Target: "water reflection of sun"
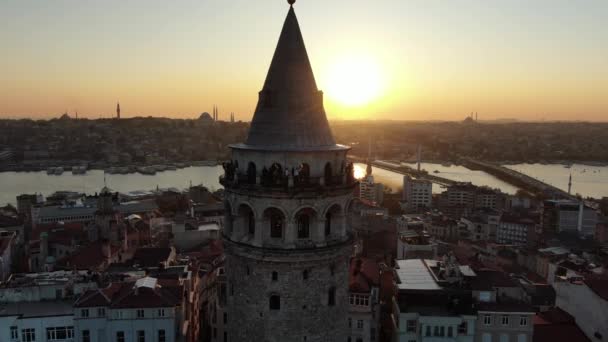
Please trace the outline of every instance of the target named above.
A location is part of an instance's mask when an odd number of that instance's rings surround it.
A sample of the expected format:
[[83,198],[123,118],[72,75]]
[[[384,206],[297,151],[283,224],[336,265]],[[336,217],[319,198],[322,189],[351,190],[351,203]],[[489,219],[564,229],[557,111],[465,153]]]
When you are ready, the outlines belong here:
[[354,167],[354,177],[357,179],[361,179],[365,177],[366,172],[365,167],[364,167],[359,164],[355,164]]

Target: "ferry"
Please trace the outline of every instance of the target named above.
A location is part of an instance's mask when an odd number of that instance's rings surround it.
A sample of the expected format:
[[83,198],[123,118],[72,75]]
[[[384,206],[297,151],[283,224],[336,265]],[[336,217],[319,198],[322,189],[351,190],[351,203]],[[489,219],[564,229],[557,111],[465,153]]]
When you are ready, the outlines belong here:
[[63,174],[64,170],[63,167],[56,167],[53,174],[55,175],[59,175]]

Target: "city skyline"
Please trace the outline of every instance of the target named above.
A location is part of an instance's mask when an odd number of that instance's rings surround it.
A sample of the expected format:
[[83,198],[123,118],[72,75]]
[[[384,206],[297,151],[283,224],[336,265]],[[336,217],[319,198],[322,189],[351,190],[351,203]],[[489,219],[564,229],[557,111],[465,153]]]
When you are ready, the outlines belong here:
[[[412,2],[383,1],[373,6],[361,1],[336,1],[329,4],[316,0],[302,0],[297,3],[310,57],[319,88],[325,92],[325,101],[329,119],[458,120],[473,112],[478,112],[480,119],[559,120],[605,121],[608,102],[601,89],[608,89],[608,47],[598,42],[608,40],[608,29],[601,23],[608,11],[608,4],[598,1],[585,1],[584,5],[558,1],[484,3],[479,1],[460,1],[447,4],[436,1],[427,2],[423,8]],[[219,104],[220,118],[227,119],[233,111],[237,120],[250,121],[281,26],[280,22],[258,20],[285,15],[285,1],[265,1],[262,6],[239,0],[224,3],[183,1],[171,6],[164,3],[137,2],[123,3],[112,1],[88,4],[64,0],[41,6],[31,1],[7,1],[0,5],[0,19],[4,24],[0,37],[5,44],[0,83],[0,117],[53,118],[66,111],[88,118],[111,117],[119,100],[122,105],[122,117],[153,115],[177,118],[193,118]]]

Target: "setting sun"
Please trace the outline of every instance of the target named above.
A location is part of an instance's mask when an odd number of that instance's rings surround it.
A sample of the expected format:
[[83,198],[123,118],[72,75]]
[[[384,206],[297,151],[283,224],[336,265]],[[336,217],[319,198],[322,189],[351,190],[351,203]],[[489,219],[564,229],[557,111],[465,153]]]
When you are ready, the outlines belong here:
[[368,57],[351,55],[336,60],[329,64],[324,74],[325,78],[324,90],[329,98],[344,105],[353,107],[365,105],[378,98],[381,94],[384,86],[382,74],[379,64],[373,59]]

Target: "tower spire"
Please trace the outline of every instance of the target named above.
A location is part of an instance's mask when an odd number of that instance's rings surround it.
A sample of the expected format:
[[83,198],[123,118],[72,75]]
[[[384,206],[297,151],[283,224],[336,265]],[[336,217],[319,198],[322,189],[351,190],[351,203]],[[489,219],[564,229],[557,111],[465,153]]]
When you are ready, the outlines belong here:
[[116,118],[119,119],[120,119],[120,113],[121,111],[119,102],[117,100],[116,114]]
[[[318,89],[295,12],[294,7],[290,5],[280,36],[263,88],[260,92],[258,102],[252,122],[248,137],[245,144],[252,147],[273,149],[280,148],[284,150],[305,149],[322,149],[333,148],[336,144],[329,126],[323,104],[323,93]],[[288,4],[292,5],[296,1],[290,0]]]
[[568,194],[571,194],[572,178],[572,174],[571,172],[569,176],[568,189]]

